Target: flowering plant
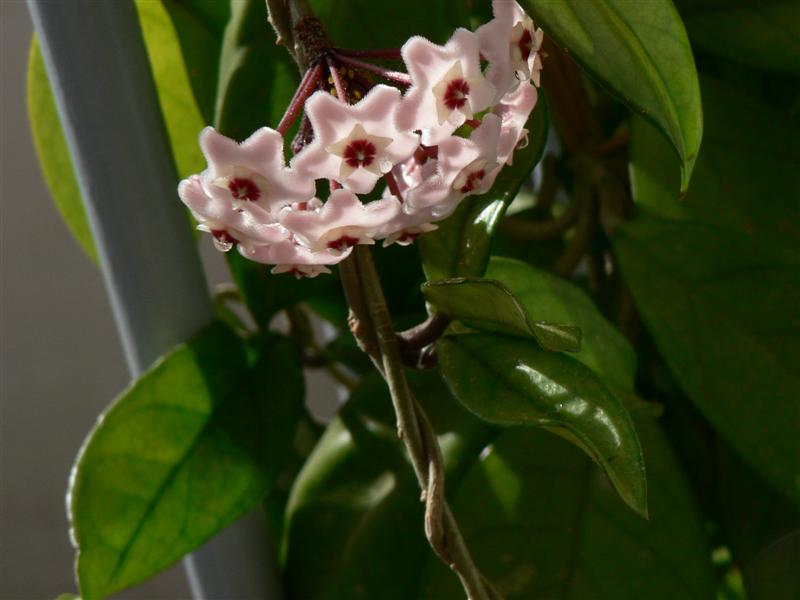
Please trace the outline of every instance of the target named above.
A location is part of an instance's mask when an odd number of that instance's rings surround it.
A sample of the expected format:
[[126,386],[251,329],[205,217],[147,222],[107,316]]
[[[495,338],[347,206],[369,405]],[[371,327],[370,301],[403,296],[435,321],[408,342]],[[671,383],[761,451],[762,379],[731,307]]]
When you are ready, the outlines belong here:
[[[695,3],[620,0],[366,3],[292,0],[213,2],[199,0],[140,1],[137,8],[180,181],[176,192],[206,243],[223,252],[233,280],[216,288],[206,327],[151,366],[105,412],[80,452],[70,483],[69,508],[82,599],[102,598],[145,580],[190,553],[257,506],[276,559],[267,569],[284,595],[300,599],[407,598],[636,598],[781,597],[794,584],[774,569],[797,548],[798,384],[791,361],[797,355],[797,207],[776,198],[797,198],[796,101],[781,70],[798,69],[798,54],[721,50],[718,38],[748,45],[725,6],[711,29]],[[73,176],[64,150],[33,115],[44,170],[60,182]],[[34,50],[31,80],[32,105],[50,106],[49,90]],[[761,98],[740,87],[737,60],[763,75]],[[97,247],[79,209],[70,224],[91,252]],[[689,38],[708,72],[699,78]],[[62,206],[80,200],[69,196],[53,185]]]

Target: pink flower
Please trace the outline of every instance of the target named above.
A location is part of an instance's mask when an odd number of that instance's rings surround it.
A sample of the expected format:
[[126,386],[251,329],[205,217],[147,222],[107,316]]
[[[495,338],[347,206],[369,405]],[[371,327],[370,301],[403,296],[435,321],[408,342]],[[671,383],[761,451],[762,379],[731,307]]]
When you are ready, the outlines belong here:
[[538,97],[538,89],[529,83],[523,83],[515,91],[504,96],[493,111],[502,121],[497,155],[499,164],[512,164],[513,154],[521,142],[527,143],[528,131],[525,127],[530,115],[536,104]]
[[395,113],[400,101],[400,93],[397,89],[383,85],[376,85],[358,104],[350,105],[337,99],[327,92],[317,92],[306,102],[306,113],[313,127],[314,139],[291,160],[293,168],[308,177],[334,179],[356,193],[369,193],[381,175],[413,154],[418,145],[418,136],[408,132],[399,131],[394,124]]
[[496,87],[495,101],[516,88],[519,81],[526,81],[530,79],[538,86],[540,82],[541,59],[539,52],[543,37],[543,31],[535,27],[531,19],[515,0],[493,0],[494,19],[477,30],[476,34],[480,40],[480,52],[489,62],[487,77]]
[[494,86],[485,79],[481,71],[479,51],[479,40],[475,34],[465,29],[458,29],[445,46],[439,46],[422,37],[413,37],[404,44],[401,53],[412,82],[402,101],[397,113],[397,125],[400,130],[422,130],[422,142],[427,145],[437,144],[452,134],[461,124],[489,106],[495,95]]
[[222,251],[227,251],[237,244],[249,248],[254,246],[277,243],[289,238],[289,232],[271,219],[268,212],[256,206],[252,212],[234,208],[229,200],[209,196],[203,187],[199,176],[195,175],[181,182],[178,189],[180,198],[190,209],[195,219],[199,222],[198,229],[212,234],[217,248]]
[[400,212],[400,204],[395,198],[389,198],[362,203],[354,193],[344,189],[339,189],[334,191],[321,207],[310,210],[298,210],[293,207],[285,209],[280,214],[280,222],[304,245],[314,252],[327,249],[340,253],[357,244],[373,244],[375,237],[379,235],[385,223],[395,217]]
[[256,207],[275,215],[279,209],[296,201],[306,200],[314,195],[314,181],[298,174],[284,165],[283,148],[283,138],[278,132],[265,127],[258,130],[241,144],[220,134],[211,127],[207,127],[200,133],[200,145],[209,165],[201,175],[203,186],[210,196],[230,203],[234,208],[257,212]]
[[434,218],[438,219],[451,214],[463,197],[467,195],[484,193],[491,185],[497,173],[497,150],[501,125],[500,117],[490,113],[484,116],[480,126],[475,129],[469,139],[451,135],[438,145],[438,157],[428,168],[435,168],[435,174],[423,178],[419,185],[407,191],[404,202],[410,207],[409,212],[430,209]]
[[322,273],[331,273],[327,266],[338,263],[350,254],[351,247],[343,252],[335,252],[326,250],[314,252],[292,241],[287,240],[280,243],[267,246],[258,246],[247,249],[240,248],[240,252],[244,257],[257,262],[275,265],[270,272],[274,274],[285,273],[292,273],[299,277],[303,276],[312,278]]

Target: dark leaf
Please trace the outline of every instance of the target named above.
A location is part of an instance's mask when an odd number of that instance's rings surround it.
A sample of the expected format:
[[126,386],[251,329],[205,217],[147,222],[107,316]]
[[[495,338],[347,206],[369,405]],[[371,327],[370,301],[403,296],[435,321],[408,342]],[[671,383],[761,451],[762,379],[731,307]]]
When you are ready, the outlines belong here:
[[800,484],[797,477],[800,454],[800,380],[795,358],[800,354],[800,318],[796,305],[800,294],[800,256],[794,252],[742,234],[691,221],[670,221],[644,217],[621,226],[613,242],[620,266],[644,320],[672,372],[702,413],[752,467],[796,502],[800,504]]

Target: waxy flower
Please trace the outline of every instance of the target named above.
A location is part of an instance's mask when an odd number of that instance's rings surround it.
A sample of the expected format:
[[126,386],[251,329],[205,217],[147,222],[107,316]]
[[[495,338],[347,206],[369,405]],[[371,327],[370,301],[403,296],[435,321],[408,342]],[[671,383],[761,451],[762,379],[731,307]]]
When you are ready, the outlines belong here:
[[488,61],[487,77],[495,86],[497,90],[495,101],[499,100],[506,92],[514,89],[519,81],[526,81],[530,79],[538,86],[540,82],[541,59],[539,52],[543,38],[543,31],[535,27],[531,19],[515,0],[493,0],[494,19],[476,30],[476,34],[480,40],[480,52]]
[[[454,212],[467,195],[486,193],[504,164],[511,164],[514,152],[527,137],[526,123],[537,101],[538,80],[542,34],[514,0],[494,0],[495,19],[474,33],[459,28],[443,47],[421,37],[411,37],[399,51],[409,74],[364,61],[346,50],[330,49],[307,70],[293,99],[276,129],[262,128],[240,144],[206,127],[199,140],[209,168],[180,183],[179,194],[204,231],[212,233],[216,247],[225,252],[235,247],[246,258],[274,266],[272,272],[314,277],[347,257],[355,244],[409,244]],[[304,110],[306,117],[292,146],[296,153],[287,168],[283,157],[284,135]],[[380,178],[386,181],[382,199],[367,201],[356,194],[370,194]],[[331,194],[324,200],[316,197],[316,181],[330,179]],[[372,73],[405,89],[405,94],[388,85],[373,85]],[[325,84],[326,80],[337,90],[335,96]],[[375,54],[394,56],[390,50]],[[482,61],[489,63],[484,76]]]
[[512,164],[514,150],[518,148],[521,142],[526,143],[528,132],[525,126],[538,98],[538,89],[529,83],[523,83],[514,91],[504,96],[492,112],[502,120],[499,142],[497,150],[498,162],[502,164]]
[[501,118],[491,113],[485,115],[479,127],[475,129],[469,138],[451,136],[438,145],[438,157],[435,161],[435,174],[423,178],[419,185],[407,191],[404,201],[414,210],[431,209],[434,217],[449,216],[465,195],[481,193],[487,190],[496,176],[497,158],[497,150],[501,126]]
[[298,210],[292,207],[283,210],[279,217],[280,222],[304,245],[313,251],[329,249],[340,253],[357,244],[373,244],[376,237],[380,235],[383,226],[400,212],[400,203],[394,198],[381,199],[364,204],[350,190],[338,189],[333,192],[325,203],[310,210]]
[[235,208],[249,210],[257,207],[273,215],[281,208],[294,202],[308,199],[314,195],[314,183],[312,179],[301,176],[285,166],[283,152],[283,137],[276,131],[263,126],[241,144],[220,134],[211,127],[207,127],[200,133],[200,146],[208,162],[208,167],[201,175],[203,185],[207,193],[214,198],[227,201]]
[[292,167],[307,177],[332,179],[356,193],[369,193],[381,175],[412,155],[418,146],[418,136],[408,131],[400,131],[395,126],[395,111],[399,105],[401,96],[399,90],[385,85],[377,85],[357,104],[349,105],[326,92],[316,92],[306,103],[306,112],[314,130],[314,140],[297,154],[291,162]]
[[218,249],[227,251],[237,244],[247,248],[259,245],[278,243],[289,238],[289,232],[278,224],[273,222],[268,212],[256,206],[252,212],[234,208],[229,199],[209,196],[203,186],[200,177],[195,175],[181,182],[178,190],[180,198],[189,207],[199,224],[198,229],[211,233]]
[[422,131],[422,143],[429,145],[441,143],[467,120],[490,105],[496,93],[495,87],[481,73],[478,36],[468,30],[458,29],[444,46],[439,46],[422,37],[413,37],[404,44],[401,53],[412,82],[402,101],[397,113],[397,126],[401,129]]
[[315,252],[290,240],[266,246],[257,246],[250,248],[240,248],[240,252],[244,257],[257,262],[275,265],[271,270],[272,274],[287,273],[292,273],[298,276],[314,277],[322,273],[331,273],[327,266],[338,263],[349,255],[353,248],[349,248],[342,252],[326,250]]

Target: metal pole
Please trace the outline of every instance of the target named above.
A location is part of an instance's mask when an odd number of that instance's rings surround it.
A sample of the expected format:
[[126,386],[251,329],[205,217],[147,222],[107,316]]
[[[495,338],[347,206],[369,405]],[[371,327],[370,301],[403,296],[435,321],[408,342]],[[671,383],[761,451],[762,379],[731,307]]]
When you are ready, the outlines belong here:
[[[185,213],[176,197],[176,174],[135,7],[131,0],[27,0],[30,9],[100,259],[101,268],[131,375],[136,377],[162,354],[189,338],[212,319],[212,308],[206,284]],[[185,564],[195,599],[267,598],[277,600],[283,597],[278,569],[256,514],[249,515],[187,558]]]

